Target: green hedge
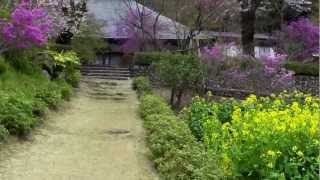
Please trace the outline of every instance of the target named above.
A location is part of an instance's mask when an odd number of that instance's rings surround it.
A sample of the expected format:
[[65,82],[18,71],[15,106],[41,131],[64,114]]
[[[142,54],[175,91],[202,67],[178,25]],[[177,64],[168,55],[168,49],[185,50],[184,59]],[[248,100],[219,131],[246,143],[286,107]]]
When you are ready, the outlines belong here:
[[219,173],[216,162],[215,156],[207,152],[202,144],[198,142],[192,134],[187,124],[176,116],[165,101],[165,100],[158,96],[149,94],[141,97],[141,102],[140,109],[141,115],[145,122],[145,126],[148,131],[148,135],[147,140],[149,147],[153,154],[152,158],[159,173],[164,179],[175,180],[185,179],[200,180],[215,179],[218,177]]
[[5,71],[6,73],[9,68],[8,64],[6,63],[4,59],[0,56],[0,75],[5,73]]
[[136,65],[148,66],[152,64],[153,63],[159,62],[161,59],[165,58],[168,54],[169,53],[159,52],[137,52],[139,53],[135,53],[134,57],[134,61]]
[[295,61],[287,61],[284,65],[284,66],[286,69],[294,71],[296,75],[304,75],[315,76],[319,76],[319,64],[315,63],[307,63]]
[[146,93],[150,93],[152,92],[152,88],[150,82],[148,78],[143,76],[139,76],[141,77],[137,77],[133,79],[133,83],[132,85],[133,89],[137,91],[138,95],[140,96]]

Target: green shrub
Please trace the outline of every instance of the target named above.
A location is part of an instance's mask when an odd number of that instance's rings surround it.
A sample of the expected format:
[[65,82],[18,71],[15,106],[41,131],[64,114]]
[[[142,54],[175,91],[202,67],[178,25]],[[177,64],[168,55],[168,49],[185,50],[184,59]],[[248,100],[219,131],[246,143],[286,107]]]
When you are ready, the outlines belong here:
[[74,70],[66,70],[65,73],[65,79],[67,83],[71,85],[71,86],[76,88],[79,87],[80,77],[81,79],[81,74],[79,70],[78,70],[72,69]]
[[63,99],[69,101],[71,99],[72,93],[72,87],[71,89],[70,85],[63,81],[64,82],[59,84],[61,84],[61,95]]
[[319,76],[319,64],[315,63],[307,62],[291,61],[287,61],[284,65],[286,69],[294,71],[296,75],[306,75],[315,76]]
[[32,111],[34,116],[37,117],[43,117],[48,109],[47,104],[40,99],[35,98],[34,100],[33,98],[33,103],[32,105],[33,109]]
[[179,108],[181,103],[182,98],[186,90],[193,90],[197,88],[202,85],[205,75],[205,68],[198,57],[194,55],[174,54],[165,54],[161,60],[156,65],[156,74],[163,85],[171,89],[171,95],[170,102],[171,106],[176,107],[174,108]]
[[164,57],[166,53],[156,52],[137,52],[139,53],[135,53],[134,57],[134,61],[136,65],[147,66],[151,65],[151,64],[159,62]]
[[245,100],[236,102],[210,102],[198,97],[194,99],[192,104],[186,111],[189,124],[201,124],[201,132],[195,131],[192,125],[191,128],[196,136],[201,136],[206,147],[221,158],[219,163],[224,171],[224,175],[231,178],[242,179],[317,179],[319,170],[319,155],[318,151],[319,147],[319,99],[311,96],[296,92],[292,94],[283,93],[277,96],[265,97],[258,98],[252,95]]
[[4,140],[5,140],[9,133],[7,129],[2,125],[0,125],[0,142]]
[[54,51],[45,51],[48,55],[52,56],[54,62],[53,63],[55,67],[54,69],[54,73],[56,77],[61,77],[58,75],[63,73],[65,81],[67,82],[74,87],[78,87],[81,75],[79,68],[81,64],[77,53],[73,51],[69,51],[63,52],[65,51],[60,52]]
[[163,99],[154,95],[146,95],[141,98],[140,112],[145,121],[145,126],[148,131],[148,136],[147,141],[151,151],[152,151],[154,162],[158,171],[164,179],[200,179],[198,180],[216,179],[219,173],[216,166],[215,156],[206,151],[203,145],[197,141],[192,135],[186,123],[175,116],[173,112]]
[[4,92],[1,92],[0,109],[0,124],[4,126],[10,133],[11,134],[13,134],[21,136],[28,134],[36,122],[37,120],[34,118],[33,113],[32,100],[24,94],[23,93],[15,92],[8,93]]
[[148,116],[149,115],[156,114],[160,114],[173,115],[173,112],[168,105],[167,105],[165,100],[157,96],[153,95],[146,95],[141,98],[140,112],[142,117],[144,118]]
[[141,77],[137,77],[133,79],[133,83],[132,85],[134,90],[136,90],[140,96],[141,95],[147,93],[151,93],[152,91],[152,87],[151,87],[149,79],[147,77],[139,76]]
[[10,134],[22,136],[27,135],[31,130],[39,121],[41,116],[43,116],[48,108],[57,108],[62,99],[70,99],[72,88],[64,80],[54,81],[50,81],[41,74],[37,72],[31,75],[17,73],[14,71],[8,71],[0,76],[0,125],[6,128],[10,133]]
[[31,75],[34,75],[35,73],[39,73],[41,72],[41,68],[33,63],[33,59],[35,54],[34,51],[35,50],[14,50],[10,51],[7,51],[4,56],[7,61],[10,65],[16,71],[20,73]]
[[9,68],[8,64],[6,63],[4,59],[0,56],[0,75],[5,73]]
[[35,94],[35,98],[37,98],[41,100],[46,103],[47,106],[51,109],[56,109],[61,101],[62,97],[61,91],[58,89],[54,89],[57,88],[53,85],[46,87],[37,89]]

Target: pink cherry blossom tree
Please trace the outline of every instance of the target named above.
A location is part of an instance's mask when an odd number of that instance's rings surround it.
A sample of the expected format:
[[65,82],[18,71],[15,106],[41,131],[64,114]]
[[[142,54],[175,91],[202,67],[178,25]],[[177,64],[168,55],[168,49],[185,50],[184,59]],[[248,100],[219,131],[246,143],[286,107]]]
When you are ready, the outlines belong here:
[[165,30],[168,28],[168,24],[164,24],[163,22],[159,21],[161,14],[160,12],[156,12],[151,10],[145,6],[136,2],[128,1],[124,1],[126,8],[126,14],[121,17],[119,21],[115,25],[115,31],[114,33],[118,36],[122,36],[126,38],[120,47],[120,50],[127,53],[133,53],[131,52],[150,50],[159,50],[162,45],[163,45],[158,39],[160,35],[160,32]]

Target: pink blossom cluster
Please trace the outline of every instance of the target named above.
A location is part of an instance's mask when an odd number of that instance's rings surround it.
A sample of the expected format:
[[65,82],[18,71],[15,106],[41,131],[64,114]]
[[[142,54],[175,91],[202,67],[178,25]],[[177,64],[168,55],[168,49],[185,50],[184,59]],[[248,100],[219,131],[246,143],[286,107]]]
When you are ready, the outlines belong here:
[[222,54],[222,52],[223,46],[219,44],[215,44],[214,46],[210,47],[206,46],[203,48],[202,49],[202,53],[204,58],[209,58],[216,59],[221,58]]
[[272,92],[285,89],[288,87],[290,87],[293,81],[293,77],[294,73],[283,68],[283,62],[289,57],[285,54],[266,54],[262,55],[259,59],[249,56],[243,55],[238,55],[234,57],[227,57],[227,54],[224,54],[224,50],[226,50],[234,46],[234,42],[227,45],[222,45],[218,43],[211,47],[206,47],[202,48],[202,54],[201,58],[203,63],[207,65],[208,72],[210,79],[217,83],[217,86],[223,86],[235,88],[241,88],[261,91]]
[[261,56],[260,59],[262,62],[264,66],[265,73],[267,74],[271,74],[276,73],[279,68],[280,66],[281,68],[282,63],[287,59],[287,55],[285,54],[277,54],[274,56],[273,56],[269,54],[265,54]]
[[52,28],[50,32],[50,35],[55,36],[57,35],[67,27],[68,27],[68,21],[69,21],[68,17],[64,15],[63,9],[64,7],[68,7],[69,9],[68,4],[70,4],[63,0],[38,0],[37,6],[43,8],[47,13],[48,19],[49,17],[52,22]]
[[265,54],[260,57],[260,59],[262,62],[264,68],[264,72],[266,77],[270,77],[272,80],[271,86],[275,88],[283,87],[287,86],[292,82],[294,73],[291,71],[289,71],[282,67],[282,66],[284,62],[287,58],[288,56],[285,54],[277,54],[274,56],[273,56],[269,54]]
[[33,46],[42,46],[47,42],[49,33],[52,26],[52,21],[48,18],[47,13],[43,8],[37,7],[31,8],[29,0],[24,0],[19,3],[11,14],[10,20],[4,23],[3,27],[1,27],[1,32],[3,36],[5,43],[9,46],[13,46],[19,48],[29,48]]
[[[122,17],[119,21],[114,24],[115,28],[113,33],[117,36],[126,37],[126,39],[120,47],[120,51],[127,53],[130,53],[143,50],[147,50],[145,48],[150,46],[151,41],[155,39],[159,36],[159,32],[161,32],[169,27],[161,22],[156,18],[157,14],[156,14],[147,8],[143,7],[138,8],[134,7],[129,7],[124,17]],[[157,43],[161,43],[158,40]],[[158,44],[159,46],[162,44]]]
[[301,46],[297,52],[292,52],[294,57],[298,58],[299,59],[306,59],[312,57],[313,54],[315,54],[319,53],[320,49],[319,48],[319,36],[320,30],[319,26],[315,25],[307,18],[301,18],[296,21],[291,22],[288,26],[284,28],[284,32],[287,39],[283,40],[286,41],[283,43],[291,43],[291,45],[301,45]]

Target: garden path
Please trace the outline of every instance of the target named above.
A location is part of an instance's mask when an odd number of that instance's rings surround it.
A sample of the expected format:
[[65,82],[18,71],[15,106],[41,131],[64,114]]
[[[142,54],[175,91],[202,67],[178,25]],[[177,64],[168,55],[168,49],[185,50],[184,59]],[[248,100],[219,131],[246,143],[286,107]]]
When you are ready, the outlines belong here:
[[64,105],[59,112],[50,112],[47,119],[26,141],[12,140],[0,153],[0,179],[3,180],[150,180],[157,179],[151,164],[147,159],[148,151],[145,146],[144,137],[145,133],[143,129],[142,122],[137,114],[138,102],[134,91],[131,90],[131,81],[112,81],[93,79],[82,79],[80,88],[71,102]]

